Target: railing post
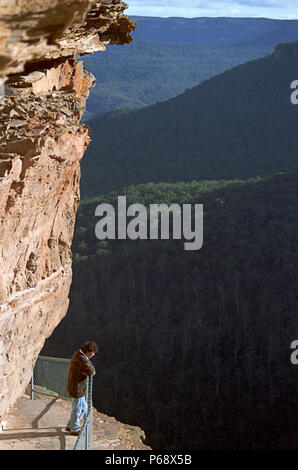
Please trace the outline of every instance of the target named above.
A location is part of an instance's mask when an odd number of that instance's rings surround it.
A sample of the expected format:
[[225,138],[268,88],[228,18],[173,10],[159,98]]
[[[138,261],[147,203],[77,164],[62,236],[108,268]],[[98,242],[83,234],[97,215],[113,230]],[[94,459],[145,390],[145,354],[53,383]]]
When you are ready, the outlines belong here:
[[34,400],[34,368],[32,372],[31,385],[31,400]]
[[87,382],[87,388],[85,396],[87,404],[87,410],[84,423],[76,442],[73,450],[79,450],[83,446],[85,450],[91,450],[92,448],[93,421],[92,408],[92,389],[93,381],[92,377],[88,377]]
[[88,422],[88,426],[86,434],[87,438],[86,449],[89,450],[92,448],[92,439],[93,427],[92,398],[93,378],[94,377],[90,376],[88,382]]

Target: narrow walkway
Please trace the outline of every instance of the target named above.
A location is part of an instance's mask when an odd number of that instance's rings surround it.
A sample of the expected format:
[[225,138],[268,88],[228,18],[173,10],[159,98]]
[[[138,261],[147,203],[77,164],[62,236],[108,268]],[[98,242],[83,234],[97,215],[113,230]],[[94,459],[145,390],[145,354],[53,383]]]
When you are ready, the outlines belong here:
[[[31,400],[26,394],[19,403],[12,409],[10,413],[2,422],[2,432],[0,429],[0,450],[73,450],[77,437],[71,435],[65,431],[65,426],[69,418],[71,409],[71,401],[58,398],[40,395],[36,394],[36,400]],[[150,448],[144,445],[141,438],[144,434],[140,428],[120,423],[113,418],[102,414],[93,409],[93,450],[149,450]]]
[[70,450],[74,447],[77,437],[65,432],[65,425],[69,417],[71,406],[71,401],[48,397],[43,397],[32,400],[28,397],[24,397],[20,402],[4,420],[3,425],[4,428],[0,434],[0,450],[41,450]]

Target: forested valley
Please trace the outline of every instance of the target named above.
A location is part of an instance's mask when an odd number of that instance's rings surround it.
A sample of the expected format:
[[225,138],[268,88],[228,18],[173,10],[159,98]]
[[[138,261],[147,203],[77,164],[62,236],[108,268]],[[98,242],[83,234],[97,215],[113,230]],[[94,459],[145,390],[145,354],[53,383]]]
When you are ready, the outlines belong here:
[[83,339],[94,338],[101,350],[94,360],[97,371],[95,383],[94,404],[96,408],[125,422],[138,425],[146,432],[148,444],[155,449],[294,449],[297,445],[296,422],[297,371],[290,361],[290,342],[298,336],[297,313],[297,258],[298,254],[297,225],[298,181],[297,174],[279,174],[266,178],[254,178],[244,181],[210,181],[170,184],[166,183],[131,186],[122,191],[129,204],[136,202],[147,206],[151,203],[204,203],[204,246],[197,252],[184,252],[182,240],[107,240],[99,242],[95,236],[95,207],[102,202],[117,205],[117,193],[85,200],[80,204],[73,248],[74,257],[73,266],[74,273],[69,312],[45,346],[44,353],[69,358]]
[[[99,345],[99,352],[93,360],[97,371],[94,382],[94,405],[98,410],[129,424],[140,426],[146,433],[148,445],[154,449],[297,449],[297,369],[290,361],[292,341],[298,339],[298,271],[297,209],[298,205],[297,124],[297,107],[290,102],[291,82],[297,79],[298,43],[279,45],[268,57],[245,63],[212,78],[170,100],[138,110],[129,109],[111,112],[90,121],[92,142],[82,163],[81,200],[77,217],[73,247],[73,279],[68,313],[45,344],[42,354],[69,358],[84,341],[94,339]],[[112,204],[116,211],[118,195],[127,196],[127,204],[142,204],[148,209],[150,204],[204,204],[204,244],[199,251],[184,251],[184,240],[97,240],[95,208],[102,203]],[[262,35],[262,42],[272,36],[268,28]],[[242,30],[238,28],[234,35],[239,38]],[[142,40],[149,40],[145,30]]]
[[269,175],[276,171],[292,171],[298,169],[297,160],[298,139],[297,126],[297,107],[290,102],[291,84],[297,75],[298,42],[277,46],[275,52],[267,57],[248,62],[209,79],[172,99],[138,110],[118,110],[98,117],[88,122],[91,128],[91,143],[82,162],[81,194],[83,198],[107,193],[114,190],[118,191],[125,186],[153,182],[173,182],[209,179],[220,179],[247,178],[259,175]]
[[203,81],[245,62],[271,54],[277,44],[298,41],[298,20],[285,21],[262,18],[164,18],[132,17],[138,25],[133,33],[134,41],[130,44],[119,47],[110,45],[106,51],[82,57],[85,66],[96,78],[96,83],[87,102],[87,110],[83,119],[87,121],[109,111],[121,108],[139,108],[169,99],[197,85]]

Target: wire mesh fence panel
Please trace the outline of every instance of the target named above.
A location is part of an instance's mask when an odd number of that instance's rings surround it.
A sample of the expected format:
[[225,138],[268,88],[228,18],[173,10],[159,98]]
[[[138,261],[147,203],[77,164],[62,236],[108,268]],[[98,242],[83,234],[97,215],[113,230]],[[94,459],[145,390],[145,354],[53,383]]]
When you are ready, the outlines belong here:
[[67,392],[67,377],[69,361],[68,359],[51,358],[43,356],[39,356],[34,367],[32,381],[32,391],[57,396],[63,398],[71,398]]
[[[33,371],[31,383],[31,390],[32,398],[34,398],[34,392],[64,398],[71,399],[71,398],[67,391],[67,380],[68,368],[70,360],[43,356],[39,356],[35,364]],[[84,423],[74,447],[74,450],[92,450],[92,432],[93,428],[92,405],[92,394],[93,378],[88,376],[85,398],[88,406]]]

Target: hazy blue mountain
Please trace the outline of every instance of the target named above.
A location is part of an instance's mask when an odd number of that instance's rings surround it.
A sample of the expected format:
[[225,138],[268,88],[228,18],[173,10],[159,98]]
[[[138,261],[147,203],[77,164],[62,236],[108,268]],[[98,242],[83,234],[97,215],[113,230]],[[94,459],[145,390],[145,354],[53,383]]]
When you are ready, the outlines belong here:
[[203,81],[242,63],[264,56],[272,52],[272,48],[267,46],[248,45],[238,46],[216,46],[209,44],[177,44],[143,41],[136,41],[131,44],[120,48],[114,46],[103,53],[101,52],[84,58],[84,63],[87,69],[97,77],[96,86],[91,91],[90,98],[87,103],[87,111],[84,117],[85,121],[109,111],[121,108],[132,107],[138,108],[154,104],[158,101],[164,101],[181,93],[187,88],[191,88]]
[[297,40],[298,30],[298,20],[279,20],[264,18],[226,18],[222,17],[216,18],[201,17],[197,18],[164,18],[146,17],[134,16],[133,18],[138,24],[138,28],[133,32],[133,37],[138,40],[161,41],[175,43],[184,43],[203,42],[222,46],[256,42],[259,44],[264,43],[273,45],[283,42],[292,42]]
[[186,19],[182,18],[157,18],[135,17],[138,26],[134,33],[135,39],[133,43],[121,47],[111,46],[104,52],[86,56],[82,59],[87,68],[95,75],[97,82],[87,103],[87,111],[84,117],[85,121],[104,113],[118,108],[133,107],[139,108],[169,99],[181,93],[187,88],[191,88],[209,78],[248,61],[271,54],[278,43],[298,40],[298,21],[283,21],[263,19],[209,18]]
[[290,85],[297,77],[298,43],[278,46],[275,53],[267,57],[246,63],[214,77],[170,100],[143,109],[123,112],[112,112],[90,121],[93,140],[82,163],[82,196],[101,194],[133,184],[152,182],[170,182],[209,179],[243,178],[269,174],[275,171],[285,171],[297,169],[298,134],[297,129],[297,108],[290,101]]

